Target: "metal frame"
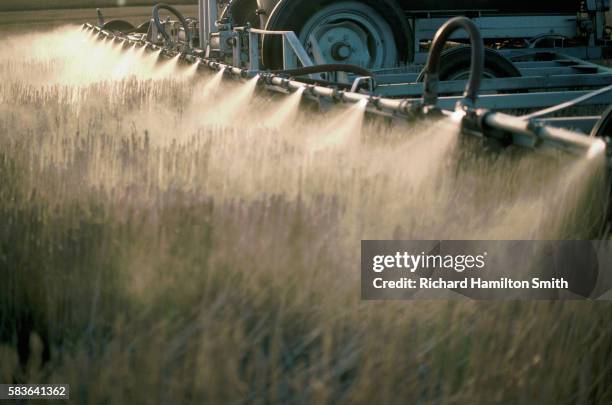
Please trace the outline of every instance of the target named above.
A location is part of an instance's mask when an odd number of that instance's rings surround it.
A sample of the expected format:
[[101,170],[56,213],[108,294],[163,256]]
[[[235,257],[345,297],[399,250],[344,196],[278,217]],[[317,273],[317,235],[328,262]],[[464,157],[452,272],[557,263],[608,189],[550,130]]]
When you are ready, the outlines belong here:
[[[566,101],[568,97],[579,96],[585,92],[570,90],[559,90],[577,88],[597,88],[612,84],[612,69],[558,53],[549,54],[552,60],[513,62],[523,76],[507,78],[484,79],[481,88],[482,92],[512,92],[512,94],[496,95],[498,99],[506,100],[514,106],[507,108],[520,108],[515,105],[525,102],[524,108],[541,107],[547,103],[550,105]],[[420,73],[402,73],[388,70],[376,79],[378,85],[374,91],[377,95],[388,97],[419,97],[423,92],[423,83],[416,81]],[[463,80],[439,82],[439,92],[449,94],[461,92],[465,83]],[[498,101],[491,104],[486,104],[487,108],[500,108]],[[612,103],[612,93],[602,100]],[[546,89],[551,91],[532,91],[535,89]],[[486,99],[494,99],[496,97],[482,96]],[[520,91],[525,94],[513,94]]]
[[[548,54],[548,60],[513,62],[524,76],[520,77],[488,79],[482,81],[481,92],[512,92],[508,94],[481,95],[475,106],[496,110],[527,108],[541,108],[563,102],[587,94],[586,90],[560,90],[571,88],[593,88],[606,86],[612,84],[612,69],[597,65],[562,53],[533,52],[521,50],[501,54],[512,55],[514,59],[530,56]],[[368,80],[370,92],[373,96],[399,98],[420,98],[424,91],[423,82],[417,82],[418,73],[402,72],[402,69],[386,69],[376,76],[376,80],[357,76],[348,76],[353,91],[357,90],[359,83]],[[248,34],[249,50],[247,65],[252,72],[259,73],[259,35],[281,35],[283,39],[283,53],[284,69],[295,69],[297,60],[304,66],[313,66],[313,62],[293,31],[270,31],[239,27],[234,31]],[[438,91],[442,94],[461,93],[465,85],[465,80],[438,82]],[[241,35],[237,35],[237,41],[234,47],[233,66],[243,66]],[[612,92],[590,100],[584,104],[612,104]],[[440,107],[444,109],[452,109],[460,97],[440,97]],[[411,70],[422,71],[422,66],[412,65]],[[309,75],[313,79],[320,79],[319,75]],[[547,89],[548,91],[533,91],[533,89]]]
[[[499,51],[503,56],[515,61],[526,56],[549,52],[555,56],[549,61],[519,61],[515,63],[523,77],[483,81],[483,92],[527,92],[533,89],[544,88],[553,90],[578,87],[589,88],[612,84],[612,70],[586,62],[584,58],[602,56],[602,46],[586,47],[566,48],[549,50],[533,48],[512,49]],[[574,14],[544,15],[478,15],[470,20],[479,30],[483,38],[493,39],[512,38],[528,38],[555,35],[563,37],[576,37],[583,21],[594,21],[593,38],[598,39],[603,35],[603,19],[599,18],[609,6],[608,0],[587,0],[588,18]],[[230,35],[233,42],[232,65],[242,67],[246,66],[253,71],[260,71],[260,35],[282,35],[283,57],[283,69],[296,69],[299,65],[312,66],[313,62],[295,34],[290,31],[269,31],[247,27],[232,27],[230,23],[223,26],[223,30],[232,29],[224,36],[220,37],[221,48],[225,46],[225,38]],[[423,91],[423,85],[417,82],[418,73],[429,53],[417,52],[411,72],[389,69],[376,72],[376,87],[371,90],[374,95],[385,97],[419,97]],[[420,43],[431,38],[447,19],[440,12],[409,16],[415,32],[415,49],[419,49]],[[216,22],[218,3],[214,0],[199,0],[200,18],[200,35],[207,38],[211,35],[220,35]],[[518,98],[510,94],[507,98],[513,106],[524,101],[529,106],[542,106],[548,96],[550,103],[561,102],[566,99],[564,92],[553,92],[543,97],[537,93],[532,96],[521,94]],[[451,94],[461,90],[462,81],[453,81],[439,83],[439,92]],[[452,33],[450,40],[464,40],[468,37],[465,31],[459,30]],[[345,80],[354,85],[363,79],[348,75]],[[500,103],[493,97],[487,106],[496,106]],[[321,79],[320,75],[310,75],[310,79]],[[210,55],[208,47],[205,55]],[[248,47],[248,52],[243,51]]]
[[[589,36],[588,45],[564,48],[562,53],[583,59],[600,59],[602,55],[602,44],[606,45],[604,40],[605,12],[610,9],[609,0],[586,0],[586,15],[568,14],[530,15],[517,15],[489,14],[481,13],[471,19],[481,32],[482,37],[486,40],[490,40],[514,38],[524,38],[528,48],[535,48],[535,42],[527,43],[532,39],[540,40],[549,37],[572,38],[578,37],[581,32],[587,32]],[[416,51],[413,62],[419,64],[424,64],[427,58],[427,52],[420,52],[421,43],[431,40],[436,32],[449,18],[449,11],[413,13],[406,16],[414,31],[414,47]],[[199,0],[200,38],[201,47],[204,51],[209,44],[208,39],[211,34],[219,32],[217,24],[218,11],[216,0]],[[455,40],[467,40],[465,33],[460,31],[453,33],[450,39]],[[559,48],[533,50],[540,52],[545,51],[558,52]],[[287,66],[292,66],[292,61],[288,57],[284,61]],[[298,47],[290,45],[297,52]],[[606,44],[612,48],[612,43]],[[521,53],[525,50],[516,50]]]
[[[587,94],[585,90],[560,90],[570,88],[592,88],[606,86],[612,84],[612,69],[601,66],[560,53],[550,53],[549,60],[514,62],[524,76],[508,78],[484,79],[482,83],[481,92],[512,92],[508,94],[481,95],[476,106],[496,110],[526,108],[540,108],[564,102],[570,99]],[[233,66],[246,66],[253,73],[259,73],[259,53],[260,35],[280,35],[283,39],[283,69],[293,69],[297,67],[296,60],[304,66],[313,66],[313,62],[293,31],[269,31],[244,27],[234,28]],[[424,86],[422,82],[417,82],[418,73],[402,72],[402,69],[387,69],[376,76],[376,81],[357,76],[347,76],[352,89],[357,91],[359,83],[368,80],[370,92],[373,96],[399,98],[419,98],[423,94]],[[465,85],[465,80],[438,82],[438,91],[442,94],[460,93]],[[452,109],[460,97],[440,97],[440,106],[445,109]],[[605,94],[584,104],[593,104],[612,103],[612,94]],[[536,54],[532,52],[511,52],[515,59]],[[244,61],[243,41],[248,41],[248,53]],[[423,66],[413,65],[410,69],[420,71]],[[320,79],[320,75],[310,75],[310,79]],[[548,89],[548,91],[533,91],[533,89]]]
[[[197,56],[192,53],[180,53],[172,49],[161,47],[145,40],[135,41],[125,36],[115,34],[86,23],[84,29],[92,31],[99,37],[121,42],[126,46],[136,43],[151,51],[161,50],[160,56],[164,58],[172,58],[178,55],[184,60],[190,63],[197,63],[199,67],[225,71],[227,75],[237,78],[249,78],[259,75],[258,85],[263,86],[272,91],[287,93],[302,90],[304,97],[319,101],[326,100],[333,102],[353,103],[364,102],[366,111],[403,119],[415,118],[431,114],[449,115],[455,109],[446,104],[462,105],[465,112],[463,128],[465,132],[505,142],[509,137],[511,143],[528,148],[551,148],[560,149],[573,154],[591,154],[606,148],[606,143],[598,138],[592,138],[555,126],[542,125],[548,121],[541,119],[531,119],[496,113],[486,109],[475,109],[473,102],[466,104],[463,97],[440,99],[434,96],[435,100],[413,99],[404,99],[398,100],[376,97],[371,95],[339,90],[333,88],[307,84],[295,80],[291,80],[272,74],[261,74]],[[435,71],[430,71],[431,79],[436,77]],[[475,81],[473,92],[479,91]],[[612,168],[612,157],[607,164]],[[588,122],[584,119],[583,124]]]
[[[571,38],[577,36],[578,26],[578,19],[576,13],[566,15],[552,15],[542,16],[538,15],[490,16],[475,17],[471,19],[481,32],[482,37],[488,39],[533,38],[543,34],[550,35],[557,35]],[[447,21],[448,17],[436,17],[428,18],[412,17],[415,36],[415,49],[419,49],[421,42],[432,39],[437,30]],[[451,36],[450,40],[467,39],[467,35],[462,31],[457,31]]]
[[251,28],[247,28],[246,30],[249,34],[249,41],[254,41],[250,43],[250,48],[252,51],[249,55],[250,60],[248,64],[252,65],[254,60],[255,59],[259,60],[259,48],[258,35],[277,35],[282,36],[283,58],[283,65],[284,69],[292,69],[297,68],[296,59],[305,67],[315,65],[302,45],[297,36],[293,31],[269,31]]
[[[416,119],[433,115],[451,116],[461,122],[461,133],[487,139],[502,145],[513,145],[534,149],[553,149],[576,155],[590,157],[604,154],[608,169],[612,171],[612,139],[599,133],[595,136],[586,136],[578,131],[591,134],[605,119],[594,116],[554,118],[542,118],[567,107],[581,104],[612,104],[612,70],[594,65],[569,55],[557,54],[549,61],[516,61],[524,77],[507,79],[482,80],[484,69],[484,45],[477,24],[464,17],[453,18],[444,24],[435,35],[424,71],[424,83],[415,83],[415,65],[412,73],[389,69],[379,72],[379,77],[355,77],[350,92],[335,87],[314,85],[274,74],[259,71],[259,35],[281,35],[283,46],[283,66],[287,69],[296,67],[296,58],[305,66],[311,66],[312,62],[294,32],[256,30],[249,27],[235,28],[225,21],[218,28],[216,22],[216,0],[200,0],[200,42],[205,52],[192,49],[182,50],[175,47],[162,47],[148,41],[146,36],[138,37],[114,34],[89,24],[84,25],[85,29],[93,31],[99,36],[121,41],[123,45],[140,44],[149,50],[159,51],[161,58],[173,58],[177,57],[202,69],[220,70],[227,76],[239,79],[257,77],[256,84],[269,90],[287,94],[297,91],[305,98],[314,100],[320,104],[337,103],[363,103],[365,111],[398,119]],[[438,83],[440,55],[445,42],[460,29],[464,29],[469,33],[472,50],[470,77],[463,96],[437,97],[440,92],[454,93],[465,85],[465,81]],[[232,47],[232,66],[210,58],[210,38],[220,28],[219,39]],[[498,109],[520,109],[549,107],[535,113],[518,117],[492,111]],[[597,15],[607,8],[607,0],[587,0],[589,10],[594,7]],[[478,95],[481,89],[488,91],[511,91],[526,90],[526,93]],[[361,83],[367,81],[370,86],[367,93],[358,92]],[[569,91],[567,88],[601,87],[597,91],[577,90]],[[249,43],[246,55],[248,69],[244,69],[244,43]],[[529,53],[522,49],[512,57],[520,58]],[[554,91],[531,92],[538,87],[558,90]],[[403,99],[396,99],[382,97],[392,95],[394,90]],[[222,49],[219,55],[224,58],[227,47]],[[593,34],[590,45],[595,46]],[[378,87],[375,78],[382,82]],[[412,78],[408,83],[403,79]]]
[[206,50],[209,45],[209,38],[211,33],[219,32],[216,24],[218,16],[217,4],[215,0],[198,0],[199,26],[199,31],[200,49]]
[[[547,60],[524,60],[544,52],[540,49],[501,50],[500,53],[513,61],[523,77],[483,79],[481,91],[500,94],[484,94],[477,102],[475,106],[496,110],[542,108],[561,103],[588,93],[585,89],[601,87],[612,84],[612,69],[599,66],[557,51],[551,52]],[[282,37],[283,51],[283,66],[285,70],[298,68],[298,63],[304,66],[313,66],[313,62],[294,32],[288,31],[269,31],[247,27],[232,27],[230,22],[224,21],[221,32],[214,21],[217,15],[216,0],[200,0],[200,18],[204,23],[200,25],[200,35],[218,36],[218,42],[222,47],[220,56],[231,55],[231,65],[249,70],[251,75],[260,73],[260,35],[278,35]],[[360,83],[368,83],[368,94],[375,97],[402,98],[420,98],[425,89],[423,83],[416,81],[424,65],[414,64],[405,69],[387,69],[374,72],[376,78],[346,75],[346,80],[352,91],[360,91]],[[464,81],[437,82],[437,91],[443,95],[457,94],[463,90]],[[485,17],[470,20],[473,25],[482,27],[495,21],[504,21],[508,23],[518,19],[505,16]],[[439,106],[444,109],[452,109],[460,97],[446,96],[439,99]],[[584,104],[612,104],[612,94],[608,93],[589,100]],[[450,35],[449,39],[466,38],[466,32],[458,29]],[[441,18],[431,18],[425,26],[434,27],[440,22]],[[536,20],[525,15],[524,27],[531,27]],[[322,80],[321,75],[308,75],[311,80]],[[206,46],[205,56],[210,57],[210,45]],[[487,35],[492,35],[501,28],[492,28]],[[557,21],[568,16],[553,16],[552,20]],[[575,26],[576,16],[566,27]],[[600,8],[606,8],[599,3]]]
[[[573,117],[562,120],[541,118],[542,114],[532,116],[514,117],[492,112],[492,110],[541,108],[564,103],[571,107],[579,101],[584,104],[612,104],[612,69],[601,67],[569,55],[555,53],[545,61],[524,59],[541,53],[541,49],[520,49],[501,52],[515,61],[524,77],[482,80],[484,65],[484,44],[479,27],[484,31],[486,37],[506,38],[507,27],[497,26],[499,22],[516,23],[516,16],[480,16],[476,18],[456,17],[444,23],[434,36],[424,73],[423,84],[416,81],[419,65],[412,65],[408,70],[388,69],[378,71],[376,77],[347,76],[353,81],[349,92],[334,87],[311,85],[277,75],[260,71],[260,35],[278,35],[282,36],[283,66],[285,70],[296,69],[298,60],[304,67],[313,66],[313,62],[293,31],[269,31],[245,27],[233,27],[231,16],[217,23],[217,5],[215,0],[199,0],[201,45],[205,45],[205,52],[194,50],[186,51],[160,47],[141,38],[140,42],[150,49],[162,50],[161,56],[182,56],[184,60],[214,69],[221,69],[236,77],[260,77],[259,83],[272,90],[284,92],[302,89],[305,96],[321,101],[325,99],[338,102],[352,103],[366,101],[366,110],[379,114],[408,117],[423,115],[433,110],[446,115],[461,107],[466,113],[466,119],[485,133],[494,127],[505,137],[510,132],[516,144],[533,147],[550,141],[552,146],[579,151],[588,150],[593,143],[558,127],[566,124],[584,130],[595,121],[592,117]],[[438,97],[439,93],[455,93],[462,90],[465,81],[438,82],[439,60],[444,44],[450,39],[465,39],[467,32],[472,45],[472,66],[469,80],[463,96]],[[559,28],[552,31],[554,35],[572,35],[578,32],[579,17],[545,16],[550,22],[547,28],[557,24]],[[439,17],[413,23],[419,28],[416,38],[418,44],[440,21]],[[525,16],[519,31],[543,29],[535,26],[543,17]],[[590,18],[607,8],[607,0],[589,0]],[[231,54],[231,66],[210,57],[212,39],[217,36],[220,49],[214,51],[222,60]],[[98,29],[98,35],[133,42],[134,38],[114,34],[86,24],[87,29]],[[491,94],[479,95],[480,89],[492,92],[514,92],[509,94]],[[359,93],[360,84],[368,81],[368,93]],[[598,92],[583,89],[603,86]],[[532,91],[537,88],[557,91]],[[499,136],[493,130],[492,137]],[[582,90],[569,90],[578,87]]]

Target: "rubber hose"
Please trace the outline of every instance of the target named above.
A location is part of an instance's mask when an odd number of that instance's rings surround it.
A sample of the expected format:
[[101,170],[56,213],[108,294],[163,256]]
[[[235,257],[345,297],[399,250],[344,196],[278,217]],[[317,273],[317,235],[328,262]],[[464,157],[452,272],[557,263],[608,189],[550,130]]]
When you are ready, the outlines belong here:
[[469,79],[466,86],[464,94],[464,98],[470,101],[473,106],[476,102],[481,83],[484,70],[485,52],[484,44],[479,30],[473,21],[465,17],[453,17],[440,27],[436,33],[432,42],[427,63],[424,70],[424,91],[423,98],[426,105],[435,105],[438,98],[438,86],[441,55],[445,44],[452,34],[459,29],[464,29],[469,35],[471,47],[471,62]]
[[170,37],[167,33],[163,25],[160,20],[159,12],[160,8],[169,11],[177,17],[183,26],[187,39],[187,43],[191,43],[191,33],[187,21],[181,13],[175,8],[169,5],[162,3],[158,3],[153,8],[153,19],[156,25],[158,32],[160,32],[166,41],[172,42],[171,41]]

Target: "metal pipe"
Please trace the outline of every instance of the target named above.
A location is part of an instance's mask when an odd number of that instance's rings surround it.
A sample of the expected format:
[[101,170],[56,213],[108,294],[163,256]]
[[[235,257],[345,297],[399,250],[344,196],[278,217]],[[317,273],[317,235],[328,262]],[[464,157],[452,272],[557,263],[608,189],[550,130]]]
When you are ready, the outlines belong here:
[[561,128],[551,127],[505,114],[501,113],[496,113],[485,110],[476,110],[476,116],[478,117],[479,125],[485,136],[491,136],[491,130],[496,130],[504,132],[511,135],[513,143],[526,147],[534,148],[537,147],[552,147],[575,155],[591,157],[596,155],[605,151],[607,145],[602,139],[589,137]]
[[484,45],[481,35],[477,27],[472,21],[465,17],[455,17],[446,22],[436,33],[432,43],[425,71],[424,80],[424,104],[427,106],[435,106],[438,98],[438,89],[440,62],[440,58],[445,44],[452,34],[457,30],[463,28],[469,34],[471,45],[471,63],[469,79],[465,89],[464,96],[470,107],[475,106],[484,70],[484,60],[485,56]]
[[199,48],[205,51],[208,41],[208,32],[207,23],[208,25],[207,16],[207,2],[210,0],[198,0],[199,37]]
[[187,21],[183,15],[177,9],[172,6],[162,3],[158,3],[153,7],[152,14],[153,20],[158,32],[162,34],[164,40],[172,45],[172,40],[169,34],[167,33],[164,25],[161,21],[159,11],[161,9],[167,10],[176,16],[179,20],[185,32],[186,40],[189,47],[192,42],[191,37],[191,33],[189,25]]
[[209,32],[207,33],[209,34],[218,32],[217,22],[218,18],[218,11],[217,4],[216,0],[207,0],[207,24]]
[[[473,128],[486,137],[501,139],[511,138],[512,143],[522,146],[531,148],[542,147],[553,147],[577,155],[590,157],[606,150],[606,143],[601,139],[587,136],[563,129],[545,126],[540,123],[500,113],[496,113],[483,109],[465,108],[464,129]],[[337,90],[332,88],[308,84],[285,78],[269,73],[263,73],[260,83],[278,91],[296,90],[301,88],[305,89],[305,95],[312,98],[324,98],[349,103],[356,103],[362,100],[368,100],[368,111],[385,114],[411,117],[418,116],[419,111],[423,111],[423,101],[418,99],[392,99],[368,96],[369,95]],[[247,78],[256,76],[256,72],[231,66],[217,61],[192,55],[186,58],[193,63],[201,62],[199,64],[214,70],[224,70],[227,74],[237,78]],[[85,24],[88,29],[96,31],[98,35],[111,36],[108,32],[90,24]],[[154,50],[160,48],[150,43],[146,44]],[[174,52],[169,50],[170,55]]]
[[365,94],[352,92],[342,92],[341,100],[355,103],[359,102],[363,100],[370,100],[370,96]]
[[[389,115],[406,114],[412,116],[417,114],[421,111],[422,101],[418,99],[390,99],[375,97],[369,95],[356,93],[345,91],[340,92],[333,88],[316,85],[307,84],[296,80],[290,80],[272,73],[266,73],[262,75],[268,83],[274,86],[294,91],[304,87],[306,94],[316,98],[325,98],[350,103],[356,103],[365,99],[369,102],[368,110],[377,113],[381,113]],[[229,75],[240,78],[251,78],[255,76],[257,72],[239,68],[214,60],[187,54],[184,58],[192,63],[200,63],[201,66],[206,66],[213,70],[219,70],[223,69]],[[96,31],[99,35],[110,35],[109,33],[89,23],[83,24],[87,29]],[[157,45],[145,41],[146,46],[154,50],[160,49]],[[170,54],[175,51],[169,51]]]

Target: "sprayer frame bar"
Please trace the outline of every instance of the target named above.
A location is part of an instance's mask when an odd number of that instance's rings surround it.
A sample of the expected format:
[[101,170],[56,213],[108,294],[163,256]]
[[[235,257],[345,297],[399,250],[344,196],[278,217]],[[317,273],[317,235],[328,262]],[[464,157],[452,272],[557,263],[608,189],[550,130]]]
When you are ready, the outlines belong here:
[[[482,79],[482,90],[491,92],[524,90],[520,97],[514,98],[515,94],[504,94],[510,108],[539,108],[566,101],[569,92],[546,92],[534,93],[526,91],[537,88],[598,87],[612,84],[612,69],[597,65],[557,52],[546,52],[554,60],[539,62],[516,62],[524,76],[511,78]],[[278,35],[282,37],[284,69],[295,69],[298,61],[304,66],[314,66],[312,61],[293,31],[270,31],[245,27],[235,27],[234,32],[248,35],[248,61],[243,61],[241,35],[236,35],[232,58],[234,66],[241,66],[246,62],[250,70],[259,72],[259,53],[260,35]],[[420,97],[424,90],[424,84],[417,81],[418,73],[394,73],[387,70],[377,76],[377,85],[370,90],[372,94],[382,97]],[[456,93],[462,91],[465,85],[464,80],[438,82],[439,93]],[[478,104],[479,107],[501,109],[499,98]],[[537,53],[531,50],[511,53],[518,57]],[[352,89],[357,89],[355,85],[364,79],[351,75]],[[602,101],[603,103],[612,103],[612,93]],[[321,79],[320,75],[310,75],[311,79]],[[583,93],[577,92],[572,95],[579,98]],[[537,54],[545,54],[538,50]],[[544,97],[541,93],[547,93]]]
[[[190,63],[197,63],[214,71],[224,70],[227,75],[239,79],[248,79],[260,75],[260,82],[273,91],[282,92],[292,92],[304,87],[304,95],[318,98],[326,98],[334,102],[356,103],[362,100],[368,100],[370,112],[381,113],[392,115],[407,115],[411,116],[419,110],[422,105],[422,100],[403,100],[382,98],[355,92],[344,91],[322,86],[308,84],[295,80],[290,80],[271,73],[263,73],[253,70],[235,67],[212,59],[192,54],[182,53],[181,58]],[[151,51],[162,50],[161,57],[170,58],[176,56],[178,52],[144,40],[134,40],[122,35],[118,35],[86,22],[82,27],[96,33],[98,37],[102,36],[108,38],[142,46]]]
[[[199,67],[217,71],[223,70],[226,75],[238,79],[248,79],[260,75],[258,84],[268,90],[288,94],[303,88],[304,97],[321,102],[323,100],[334,103],[347,103],[352,104],[366,100],[366,112],[401,119],[410,119],[432,113],[451,115],[451,111],[425,104],[423,99],[391,99],[315,85],[306,84],[296,80],[290,80],[271,73],[258,74],[257,72],[228,65],[217,61],[187,53],[179,54],[177,51],[165,48],[144,40],[136,41],[125,36],[117,35],[88,23],[83,25],[83,29],[93,31],[98,38],[103,37],[116,41],[122,41],[124,45],[133,44],[140,45],[151,51],[161,50],[160,56],[168,59],[180,55],[183,60],[189,63],[199,63]],[[550,146],[564,150],[569,153],[580,154],[586,153],[595,146],[600,147],[603,141],[561,128],[546,127],[536,120],[524,120],[519,117],[496,113],[483,109],[474,110],[466,109],[467,115],[463,118],[476,124],[471,127],[487,128],[495,125],[500,131],[512,132],[512,143],[531,148]]]
[[[544,15],[478,15],[468,19],[474,33],[468,33],[465,26],[450,33],[447,39],[464,39],[476,35],[482,38],[508,38],[513,37],[532,38],[526,41],[528,48],[500,50],[500,54],[509,58],[545,53],[554,53],[555,61],[528,62],[521,67],[522,77],[482,80],[481,91],[496,92],[511,92],[500,97],[481,96],[478,102],[472,101],[473,106],[503,110],[517,108],[540,108],[565,102],[569,98],[582,96],[583,92],[570,93],[566,91],[531,92],[532,89],[575,88],[588,88],[612,85],[612,70],[556,51],[546,52],[536,47],[538,40],[548,36],[558,36],[572,38],[578,35],[580,17],[573,13]],[[278,35],[282,37],[283,64],[284,70],[296,68],[298,60],[303,66],[312,66],[313,62],[293,31],[270,31],[247,27],[235,27],[231,18],[221,26],[217,26],[217,0],[199,0],[200,40],[205,42],[201,47],[209,56],[211,50],[205,43],[213,33],[223,30],[233,39],[231,47],[232,65],[240,67],[248,67],[251,71],[260,72],[260,35]],[[426,101],[430,92],[423,83],[417,82],[417,74],[407,74],[388,69],[383,71],[375,72],[377,79],[370,94],[385,98],[401,97],[405,98],[425,96]],[[414,31],[415,49],[419,49],[421,41],[436,37],[449,22],[445,12],[438,12],[424,16],[418,13],[410,16]],[[463,81],[435,81],[436,93],[451,94],[463,90]],[[588,7],[590,21],[602,12],[603,8],[592,3]],[[590,101],[612,104],[612,93]],[[603,34],[602,20],[591,34],[597,40]],[[351,90],[356,90],[361,77],[350,76]],[[423,61],[433,52],[426,53],[418,52],[414,62]],[[442,98],[442,102],[455,103],[457,98]],[[229,53],[228,45],[221,44],[221,51]],[[310,75],[310,79],[321,80],[321,75]],[[248,45],[248,53],[243,52],[243,45]],[[573,48],[567,48],[562,52],[571,52]],[[413,69],[419,65],[412,63]],[[447,103],[442,108],[450,108]],[[542,31],[543,26],[548,28]]]
[[[511,104],[522,103],[526,98],[520,97],[515,100],[515,95],[534,95],[533,107],[539,107],[544,106],[537,101],[540,97],[538,93],[526,92],[535,89],[549,89],[602,87],[612,85],[612,69],[594,64],[559,53],[549,54],[554,60],[541,61],[515,62],[515,65],[523,75],[518,77],[483,79],[481,86],[481,91],[524,91],[524,94],[504,94],[505,99]],[[377,77],[377,84],[376,93],[381,96],[388,97],[418,97],[423,91],[423,83],[417,81],[418,73],[397,73],[388,71]],[[465,84],[464,80],[439,82],[439,93],[456,93],[462,91]],[[546,101],[548,105],[565,102],[568,91],[561,92],[547,92],[548,96]],[[612,93],[605,100],[601,99],[603,103],[612,104]],[[493,108],[499,108],[484,103],[482,107]],[[580,96],[580,90],[574,96]]]
[[[498,50],[501,55],[508,56],[512,55],[513,59],[546,55],[553,60],[519,62],[515,63],[524,76],[508,78],[481,79],[483,91],[496,92],[511,92],[498,97],[481,96],[478,102],[473,102],[473,106],[500,110],[518,108],[540,108],[565,102],[570,98],[583,96],[583,91],[532,92],[531,89],[543,89],[576,87],[583,88],[606,86],[612,84],[612,69],[598,65],[555,51],[544,52],[540,49]],[[260,35],[277,35],[282,37],[283,64],[284,70],[297,68],[297,61],[305,67],[314,65],[312,60],[293,31],[270,31],[248,27],[233,27],[231,33],[233,39],[231,63],[235,66],[247,66],[252,71],[259,73],[260,47]],[[418,73],[405,73],[398,69],[383,69],[373,72],[376,76],[376,85],[372,87],[370,93],[378,97],[387,97],[418,98],[421,94],[428,93],[424,83],[417,81]],[[443,82],[436,80],[437,93],[450,94],[462,91],[466,82],[461,80]],[[347,78],[352,84],[350,89],[357,90],[356,84],[364,80],[360,76],[348,75]],[[612,104],[612,92],[591,102],[600,101],[605,104]],[[465,36],[465,27],[452,32],[447,39]],[[470,24],[474,26],[474,31],[480,36],[475,20],[470,18]],[[243,44],[248,41],[248,54],[243,53]],[[308,75],[312,80],[321,80],[321,75]],[[420,65],[412,64],[409,68],[414,69]],[[453,104],[457,98],[448,98]],[[445,104],[443,108],[453,108]]]

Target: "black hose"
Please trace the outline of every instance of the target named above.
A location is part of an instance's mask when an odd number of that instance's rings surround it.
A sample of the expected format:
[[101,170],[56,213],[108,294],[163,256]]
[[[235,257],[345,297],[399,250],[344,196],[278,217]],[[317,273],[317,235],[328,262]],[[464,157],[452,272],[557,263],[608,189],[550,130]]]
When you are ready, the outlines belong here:
[[592,129],[590,136],[595,137],[601,137],[603,138],[608,137],[612,137],[612,106],[610,106],[602,115],[595,125]]
[[172,13],[178,18],[182,25],[184,29],[188,44],[192,43],[191,42],[191,34],[188,23],[184,16],[175,8],[169,5],[162,3],[158,3],[153,8],[153,19],[155,23],[157,29],[162,35],[167,42],[172,42],[170,37],[166,31],[164,26],[161,22],[159,14],[159,9],[164,9]]
[[469,79],[464,94],[465,98],[474,105],[476,101],[481,84],[484,68],[485,52],[483,40],[477,27],[472,21],[465,17],[455,17],[445,23],[436,33],[432,43],[427,64],[424,70],[425,74],[424,84],[425,88],[423,97],[425,105],[435,105],[438,97],[438,75],[440,67],[440,58],[444,45],[453,33],[457,30],[462,28],[469,34],[471,45],[471,63]]
[[374,74],[370,71],[358,65],[344,64],[323,64],[319,65],[285,70],[274,70],[269,72],[271,73],[281,75],[288,75],[292,76],[312,74],[323,73],[336,72],[340,71],[354,74],[362,76],[374,77]]

